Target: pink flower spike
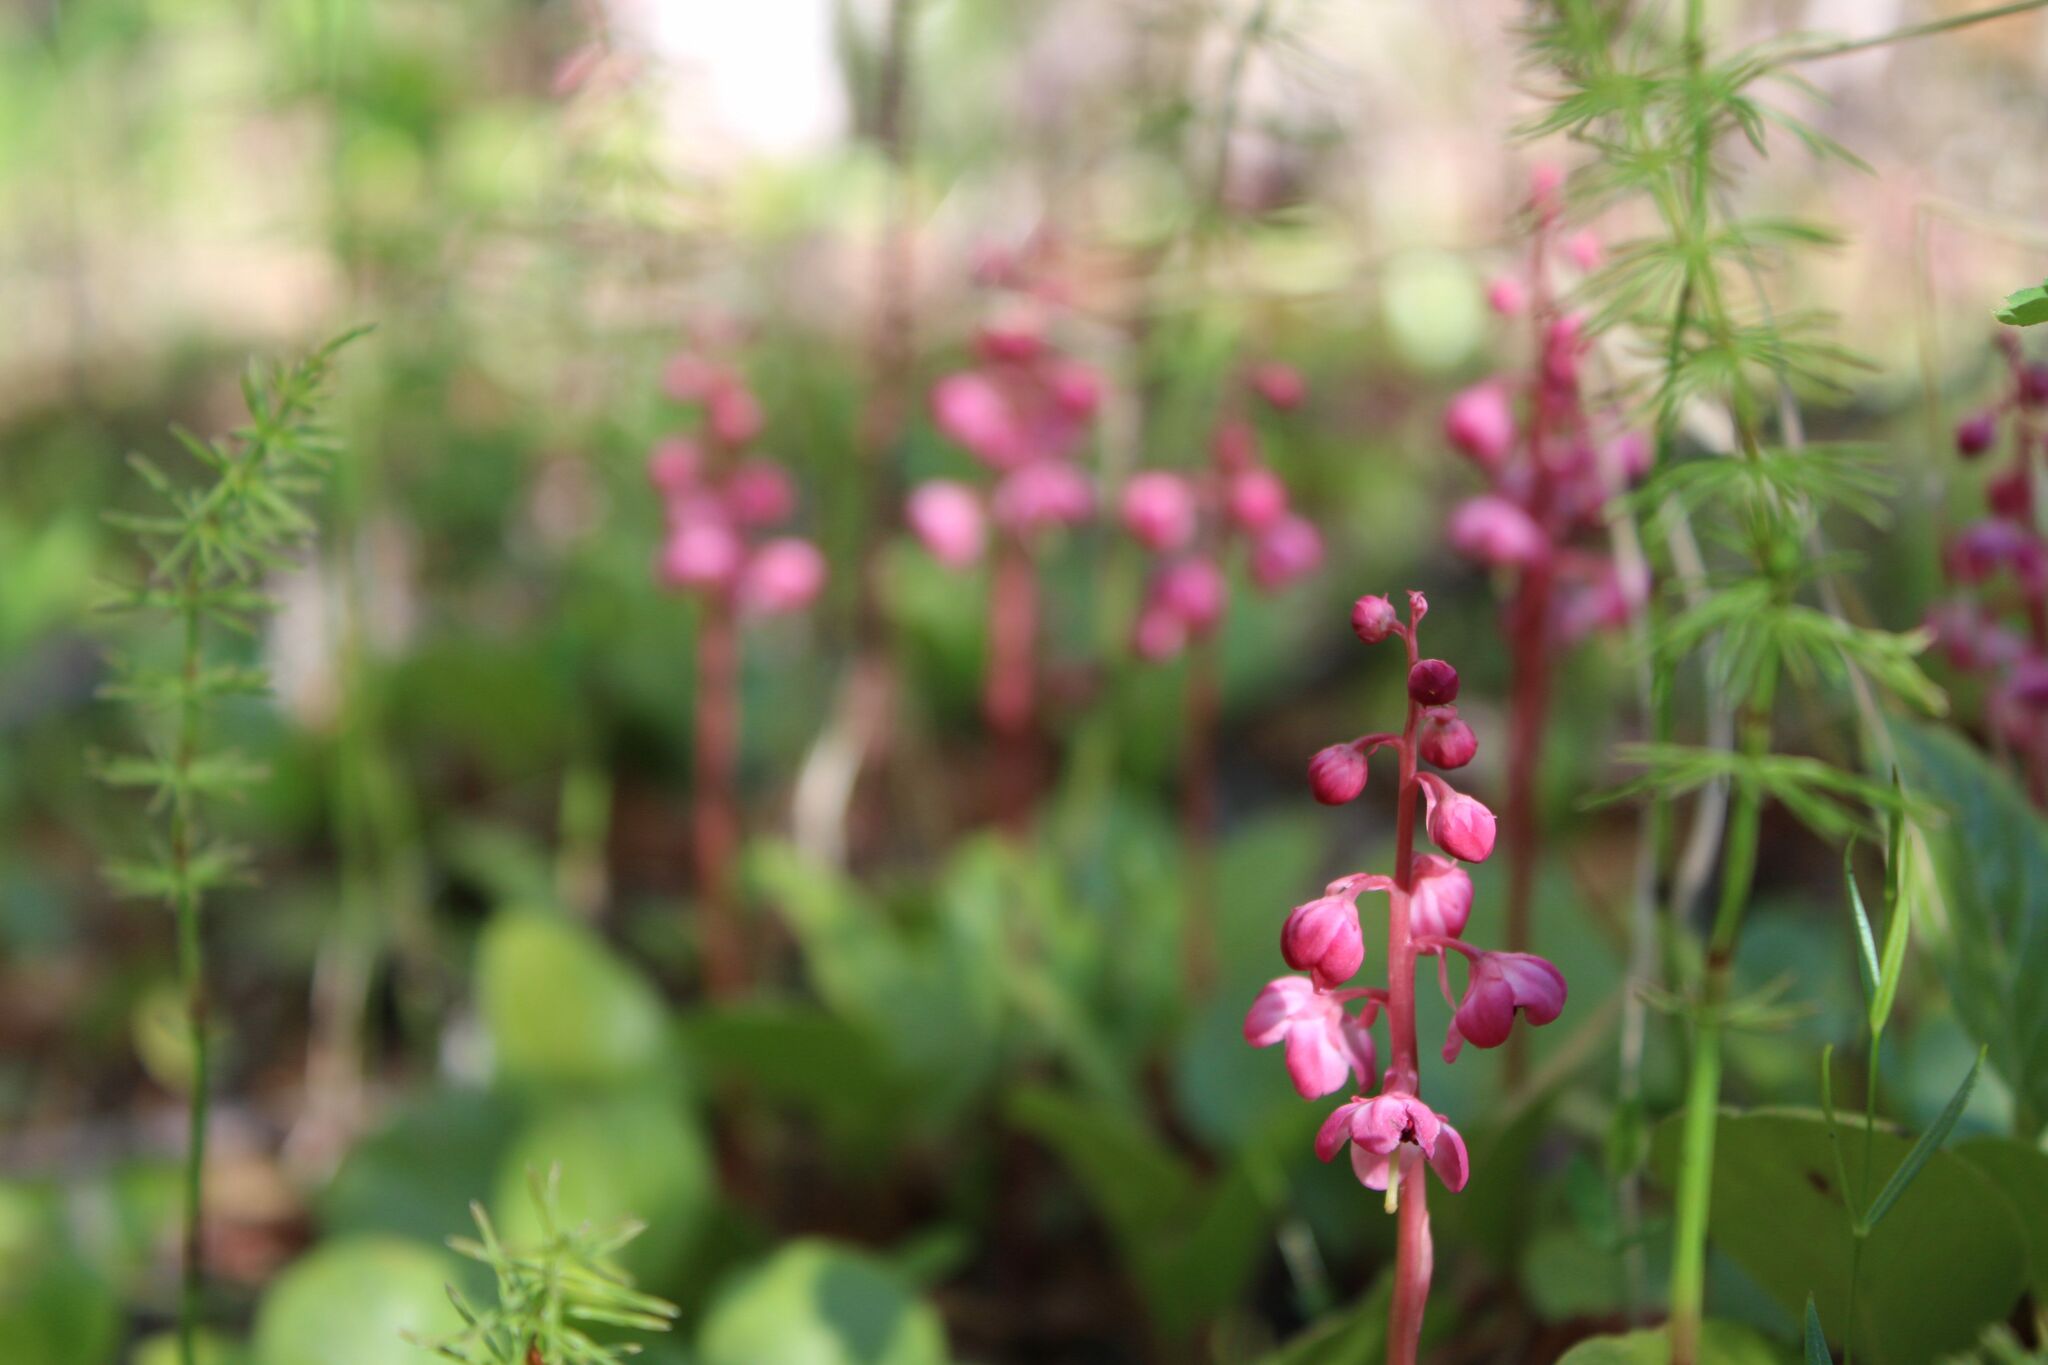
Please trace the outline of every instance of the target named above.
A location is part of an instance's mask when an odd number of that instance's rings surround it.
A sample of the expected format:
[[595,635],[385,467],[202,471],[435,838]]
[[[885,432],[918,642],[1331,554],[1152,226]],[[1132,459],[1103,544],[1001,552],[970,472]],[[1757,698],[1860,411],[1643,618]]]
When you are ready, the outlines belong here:
[[1354,893],[1328,895],[1295,907],[1282,929],[1282,955],[1292,968],[1308,971],[1317,987],[1333,990],[1355,975],[1365,960],[1363,940]]
[[1452,706],[1428,709],[1422,719],[1418,735],[1418,751],[1421,758],[1440,769],[1455,770],[1468,765],[1476,755],[1478,742],[1470,726],[1459,717]]
[[667,497],[678,497],[690,491],[694,486],[701,467],[701,457],[697,444],[685,437],[671,436],[659,440],[650,452],[648,463],[648,478],[655,489]]
[[765,542],[747,561],[739,579],[737,592],[739,603],[749,611],[766,615],[797,611],[812,602],[823,589],[828,571],[824,556],[810,541],[794,537],[785,537]]
[[752,441],[760,434],[765,420],[763,410],[752,392],[741,383],[735,381],[716,385],[706,401],[706,425],[715,440],[729,448],[738,448]]
[[1444,429],[1447,440],[1458,450],[1488,470],[1495,469],[1505,460],[1515,441],[1516,422],[1508,387],[1500,380],[1488,380],[1462,391],[1454,397],[1446,411]]
[[1353,603],[1351,622],[1355,635],[1364,643],[1370,645],[1380,643],[1400,628],[1397,613],[1391,602],[1384,596],[1366,595],[1360,597]]
[[1252,465],[1231,475],[1226,488],[1226,511],[1231,523],[1249,533],[1258,534],[1271,528],[1287,513],[1289,501],[1287,489],[1278,476],[1266,466]]
[[1155,579],[1150,594],[1152,605],[1170,613],[1184,624],[1190,634],[1202,634],[1214,628],[1221,619],[1227,598],[1227,584],[1221,570],[1212,559],[1202,556],[1190,556],[1167,565]]
[[1361,795],[1367,784],[1369,767],[1366,757],[1355,744],[1328,745],[1312,756],[1308,766],[1309,781],[1313,796],[1319,803],[1332,806],[1346,804]]
[[945,480],[933,480],[917,487],[906,503],[906,519],[912,531],[938,561],[952,568],[963,568],[976,562],[983,553],[986,539],[986,522],[978,495],[964,484]]
[[1519,505],[1497,494],[1484,494],[1461,503],[1451,515],[1447,534],[1452,547],[1465,557],[1488,567],[1527,567],[1548,557],[1551,541],[1534,519]]
[[1122,525],[1145,547],[1156,552],[1180,549],[1192,539],[1196,530],[1197,511],[1194,491],[1185,478],[1173,473],[1155,470],[1136,474],[1124,488],[1120,511]]
[[1362,1087],[1377,1070],[1376,1046],[1368,1027],[1359,1016],[1350,1014],[1336,996],[1317,991],[1310,980],[1295,975],[1275,979],[1261,990],[1246,1016],[1243,1036],[1253,1047],[1268,1047],[1285,1039],[1288,1071],[1298,1093],[1305,1099],[1315,1099],[1341,1089],[1349,1078]]
[[1409,902],[1410,925],[1415,934],[1428,937],[1458,938],[1469,919],[1473,890],[1470,879],[1460,864],[1448,858],[1425,853],[1416,856]]
[[757,528],[775,525],[787,520],[795,511],[796,491],[790,475],[782,466],[766,459],[750,459],[740,463],[727,477],[723,491],[724,502],[733,520],[741,526]]
[[[1455,1012],[1452,1026],[1454,1035],[1481,1048],[1493,1048],[1506,1042],[1518,1011],[1533,1025],[1544,1025],[1558,1018],[1567,1000],[1565,977],[1550,961],[1529,953],[1483,952],[1474,961],[1465,994]],[[1447,1057],[1455,1051],[1454,1043],[1446,1043]]]
[[1281,362],[1268,362],[1255,367],[1250,378],[1251,386],[1265,402],[1277,410],[1288,411],[1299,407],[1306,398],[1306,383],[1299,370],[1292,366]]
[[1456,791],[1443,779],[1431,773],[1420,773],[1417,778],[1423,787],[1426,801],[1426,828],[1430,838],[1445,852],[1462,861],[1474,863],[1485,861],[1492,851],[1496,834],[1495,815],[1478,800]]
[[1371,1099],[1354,1099],[1336,1109],[1323,1124],[1316,1139],[1317,1154],[1327,1162],[1348,1142],[1351,1146],[1354,1173],[1367,1188],[1384,1191],[1389,1183],[1390,1166],[1404,1143],[1417,1147],[1449,1191],[1462,1190],[1469,1176],[1469,1160],[1463,1139],[1449,1123],[1408,1091],[1386,1090]]
[[1253,580],[1262,589],[1270,591],[1279,589],[1311,572],[1321,564],[1324,551],[1322,537],[1313,524],[1296,515],[1286,515],[1263,533],[1253,547],[1250,559],[1250,569]]
[[1527,291],[1519,279],[1504,274],[1491,281],[1487,289],[1487,300],[1490,308],[1499,316],[1510,317],[1519,315],[1527,306]]

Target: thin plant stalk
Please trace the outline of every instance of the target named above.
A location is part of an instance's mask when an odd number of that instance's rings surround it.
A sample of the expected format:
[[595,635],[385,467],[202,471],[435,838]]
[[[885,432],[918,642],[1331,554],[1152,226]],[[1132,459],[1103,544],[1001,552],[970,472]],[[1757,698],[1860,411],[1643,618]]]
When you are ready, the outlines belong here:
[[201,608],[196,580],[188,580],[181,600],[182,634],[180,669],[187,686],[179,706],[175,763],[181,778],[173,798],[169,827],[169,854],[176,892],[174,905],[178,949],[177,958],[192,1065],[186,1148],[182,1177],[181,1244],[182,1252],[177,1330],[179,1365],[197,1365],[197,1332],[204,1313],[204,1188],[211,1082],[209,999],[200,897],[191,873],[197,826],[189,777],[198,755],[200,696],[197,684],[204,661]]
[[984,684],[984,711],[996,742],[995,766],[996,808],[999,822],[1013,834],[1028,828],[1035,789],[1034,729],[1038,702],[1036,658],[1040,629],[1039,587],[1030,550],[1014,535],[1001,536],[990,578],[988,666]]
[[[1417,738],[1423,707],[1410,699],[1400,749],[1395,843],[1394,890],[1389,894],[1388,945],[1388,1024],[1391,1057],[1387,1085],[1419,1096],[1420,1074],[1415,992],[1417,950],[1411,932],[1409,913],[1413,877],[1416,806],[1422,794],[1417,781]],[[1387,1196],[1390,1203],[1399,1199],[1395,1281],[1390,1322],[1388,1365],[1415,1365],[1433,1267],[1433,1246],[1427,1212],[1424,1164],[1405,1153],[1395,1165]],[[1410,630],[1403,635],[1409,668],[1417,664],[1418,654],[1412,618]]]
[[734,863],[740,838],[736,788],[740,738],[739,659],[738,625],[730,598],[713,593],[700,602],[694,647],[696,671],[694,774],[691,822],[697,875],[702,905],[704,968],[707,993],[715,998],[728,998],[745,992],[750,974],[739,906]]

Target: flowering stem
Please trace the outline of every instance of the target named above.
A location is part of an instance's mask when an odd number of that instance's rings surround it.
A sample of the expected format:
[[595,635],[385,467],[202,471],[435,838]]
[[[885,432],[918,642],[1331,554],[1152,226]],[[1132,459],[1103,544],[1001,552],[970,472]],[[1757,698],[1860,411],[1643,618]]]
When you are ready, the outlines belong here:
[[695,774],[692,816],[695,858],[702,904],[702,947],[707,994],[728,997],[744,992],[749,974],[732,872],[739,830],[735,790],[739,742],[739,645],[733,602],[723,594],[709,594],[700,605],[696,638]]
[[997,550],[990,586],[988,667],[984,687],[984,711],[996,738],[997,815],[1006,828],[1019,833],[1028,823],[1033,787],[1032,725],[1036,704],[1035,654],[1039,627],[1038,587],[1029,551],[1016,537],[1004,536]]
[[[1419,1097],[1420,1087],[1415,998],[1416,951],[1409,920],[1409,893],[1413,884],[1413,849],[1416,804],[1421,794],[1417,780],[1417,732],[1423,708],[1411,698],[1401,741],[1394,871],[1395,890],[1389,895],[1388,940],[1388,1025],[1392,1059],[1385,1088],[1404,1090]],[[1417,1355],[1433,1260],[1422,1164],[1403,1155],[1395,1162],[1393,1188],[1404,1198],[1398,1215],[1395,1285],[1390,1314],[1388,1365],[1413,1365]],[[1418,659],[1413,618],[1403,635],[1410,669]]]

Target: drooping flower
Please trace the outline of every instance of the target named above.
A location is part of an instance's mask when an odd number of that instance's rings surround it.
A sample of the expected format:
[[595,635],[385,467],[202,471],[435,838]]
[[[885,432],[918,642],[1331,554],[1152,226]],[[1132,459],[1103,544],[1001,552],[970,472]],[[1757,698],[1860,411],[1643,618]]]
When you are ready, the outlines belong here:
[[1963,420],[1956,428],[1955,441],[1958,452],[1966,458],[1972,458],[1988,451],[1995,442],[1997,434],[1997,421],[1995,413],[1986,411],[1975,414]]
[[1376,1047],[1366,1020],[1348,1010],[1332,993],[1317,990],[1308,978],[1286,975],[1270,982],[1257,996],[1244,1021],[1243,1036],[1253,1047],[1264,1048],[1285,1040],[1287,1070],[1296,1089],[1305,1099],[1315,1099],[1343,1088],[1348,1078],[1363,1087],[1377,1071]]
[[1315,1140],[1318,1157],[1328,1162],[1348,1143],[1355,1175],[1367,1189],[1385,1190],[1390,1182],[1390,1166],[1403,1143],[1416,1146],[1448,1190],[1462,1190],[1469,1177],[1469,1160],[1465,1143],[1450,1123],[1411,1093],[1391,1088],[1372,1098],[1354,1098],[1339,1106],[1323,1123]]
[[668,586],[679,589],[696,589],[720,587],[730,583],[739,570],[744,556],[744,546],[736,530],[723,519],[693,516],[672,528],[664,545],[659,564],[661,577]]
[[1477,737],[1469,725],[1459,717],[1454,706],[1431,707],[1424,715],[1418,730],[1418,752],[1422,759],[1443,770],[1456,770],[1469,764],[1476,755],[1478,747]]
[[1492,812],[1476,799],[1457,791],[1435,774],[1423,773],[1417,776],[1424,789],[1426,805],[1425,825],[1430,838],[1443,851],[1464,862],[1483,862],[1491,855],[1496,835],[1496,819]]
[[1364,948],[1356,901],[1357,891],[1330,893],[1294,908],[1282,931],[1282,955],[1290,967],[1309,972],[1318,988],[1333,989],[1353,977],[1364,962]]
[[1330,745],[1319,751],[1311,758],[1308,768],[1311,790],[1317,802],[1327,805],[1341,805],[1356,799],[1364,790],[1367,783],[1369,765],[1359,746],[1353,743]]
[[1415,856],[1409,904],[1411,929],[1418,936],[1458,938],[1468,922],[1473,895],[1471,879],[1458,862],[1438,855],[1423,853]]
[[1398,616],[1393,604],[1383,595],[1363,595],[1354,602],[1351,615],[1351,622],[1354,632],[1362,642],[1371,645],[1384,641],[1398,627]]
[[1473,961],[1466,991],[1455,1011],[1445,1053],[1447,1061],[1455,1056],[1460,1039],[1481,1048],[1498,1047],[1508,1039],[1518,1010],[1535,1026],[1556,1020],[1566,1003],[1567,987],[1563,974],[1548,960],[1530,953],[1480,952]]
[[1424,658],[1412,665],[1408,677],[1407,687],[1410,698],[1418,704],[1427,707],[1443,706],[1455,701],[1459,691],[1459,677],[1454,667],[1442,659]]

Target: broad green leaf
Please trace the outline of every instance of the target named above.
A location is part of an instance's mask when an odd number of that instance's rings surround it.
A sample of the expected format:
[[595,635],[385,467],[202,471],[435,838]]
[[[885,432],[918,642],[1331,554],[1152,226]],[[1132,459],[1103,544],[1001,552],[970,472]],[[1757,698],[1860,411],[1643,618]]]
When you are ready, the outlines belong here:
[[1905,779],[1918,796],[1944,807],[1945,821],[1924,829],[1932,865],[1919,880],[1939,889],[1939,896],[1907,894],[1917,913],[1926,913],[1924,941],[1944,975],[1959,1018],[2013,1093],[2018,1111],[2035,1125],[2048,1116],[2048,829],[2007,774],[1958,737],[1940,729],[1897,722],[1892,726]]
[[2037,1302],[2048,1302],[2048,1151],[2009,1138],[1975,1137],[1953,1144],[1947,1151],[1985,1173],[2012,1203],[2028,1239],[2032,1293]]
[[853,1158],[875,1156],[904,1135],[909,1096],[906,1080],[892,1064],[881,1041],[859,1023],[811,1006],[762,1001],[750,1001],[698,1012],[683,1021],[685,1046],[712,1083],[742,1089],[755,1100],[794,1109]]
[[[1559,1358],[1558,1365],[1668,1365],[1672,1351],[1665,1329],[1660,1327],[1623,1334],[1597,1337],[1583,1341]],[[1700,1365],[1783,1365],[1784,1357],[1779,1350],[1752,1329],[1732,1323],[1707,1321],[1703,1326],[1699,1357]]]
[[382,1128],[354,1144],[316,1203],[325,1234],[380,1233],[407,1237],[429,1246],[470,1227],[469,1203],[481,1195],[515,1130],[516,1112],[506,1100],[477,1091],[443,1090],[421,1095],[390,1116]]
[[400,1239],[379,1236],[343,1238],[328,1242],[288,1267],[272,1285],[258,1310],[253,1337],[253,1365],[360,1365],[373,1361],[400,1361],[423,1354],[406,1342],[406,1333],[429,1339],[458,1330],[462,1325],[447,1297],[446,1287],[459,1273],[453,1257],[431,1247]]
[[882,1265],[859,1253],[817,1239],[788,1243],[767,1261],[724,1286],[706,1314],[698,1340],[698,1365],[764,1365],[769,1361],[791,1365],[947,1365],[950,1358],[940,1317]]
[[32,1253],[0,1260],[0,1337],[8,1365],[111,1365],[121,1338],[122,1312],[114,1290],[96,1270],[68,1251],[37,1248]]
[[1809,1294],[1805,1308],[1803,1326],[1803,1341],[1805,1365],[1834,1365],[1831,1357],[1813,1297]]
[[500,1071],[511,1082],[528,1085],[615,1085],[632,1083],[660,1070],[669,1053],[665,1012],[651,985],[583,926],[560,916],[525,909],[498,913],[485,931],[476,957],[477,996]]
[[1982,1065],[1982,1051],[1934,1123],[1922,1133],[1904,1158],[1893,1172],[1865,1215],[1865,1226],[1874,1229],[1945,1141],[1965,1107]]
[[[1878,1365],[1917,1365],[1968,1345],[1986,1323],[2004,1319],[2024,1285],[2027,1263],[2025,1238],[2009,1200],[1975,1168],[1949,1153],[1934,1152],[1865,1244],[1856,1321],[1848,1317],[1847,1275],[1853,1236],[1824,1119],[1809,1112],[1775,1111],[1721,1116],[1716,1140],[1709,1237],[1792,1315],[1799,1314],[1809,1293],[1839,1339],[1853,1338],[1856,1358]],[[1873,1170],[1897,1169],[1912,1145],[1893,1133],[1879,1132],[1870,1143]],[[1654,1136],[1653,1170],[1668,1184],[1676,1163],[1679,1132],[1668,1120]],[[1861,1183],[1862,1138],[1847,1144],[1850,1178]]]
[[1994,315],[2000,323],[2010,326],[2025,327],[2048,322],[2048,281],[2042,285],[2026,287],[2012,292]]

